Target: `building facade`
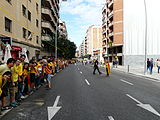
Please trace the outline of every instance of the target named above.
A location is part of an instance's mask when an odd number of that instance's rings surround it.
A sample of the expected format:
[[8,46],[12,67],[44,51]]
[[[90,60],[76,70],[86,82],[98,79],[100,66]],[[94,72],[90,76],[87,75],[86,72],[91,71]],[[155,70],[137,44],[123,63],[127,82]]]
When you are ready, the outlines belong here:
[[103,56],[105,59],[109,59],[110,62],[112,62],[117,56],[119,60],[119,64],[123,65],[122,64],[122,60],[123,54],[122,55],[123,41],[123,0],[106,0],[106,3],[103,9],[102,10],[102,14],[103,16],[102,21],[102,25],[103,33],[102,31],[103,37]]
[[101,61],[103,60],[102,57],[102,28],[101,26],[97,26],[93,25],[89,27],[86,33],[85,42],[86,40],[86,54],[91,56],[92,59],[96,59],[99,58],[97,59]]
[[53,44],[56,39],[58,38],[59,16],[59,0],[42,0],[42,24],[41,22],[42,26],[42,34],[41,32],[42,36],[42,55],[54,55],[54,53],[55,45]]
[[24,47],[25,49],[26,47],[27,51],[28,57],[31,58],[34,56],[36,56],[38,58],[40,54],[41,42],[41,0],[1,0],[0,5],[0,22],[1,26],[0,27],[0,33],[1,51],[1,58],[4,54],[4,51],[6,43],[11,44],[12,50],[11,48],[11,53],[13,58],[17,58]]
[[68,39],[68,34],[66,25],[64,21],[59,20],[59,37],[64,36]]
[[[103,42],[107,37],[107,54],[103,56],[107,59],[108,57],[111,63],[115,58],[115,56],[117,56],[119,60],[119,64],[124,65],[143,66],[145,62],[145,56],[147,56],[147,58],[153,58],[155,62],[157,60],[156,59],[160,58],[160,47],[159,49],[160,44],[159,40],[160,36],[160,30],[158,29],[160,17],[157,15],[158,13],[160,1],[156,0],[151,1],[149,0],[145,0],[146,4],[145,4],[144,5],[144,0],[136,0],[132,1],[126,0],[107,0],[106,3],[106,8],[107,14],[104,9],[102,13],[107,15],[107,20],[106,20],[102,23],[105,24],[105,21],[107,22],[107,33],[106,37],[104,36]],[[102,28],[105,28],[103,24]],[[146,9],[145,11],[145,6],[146,5]]]

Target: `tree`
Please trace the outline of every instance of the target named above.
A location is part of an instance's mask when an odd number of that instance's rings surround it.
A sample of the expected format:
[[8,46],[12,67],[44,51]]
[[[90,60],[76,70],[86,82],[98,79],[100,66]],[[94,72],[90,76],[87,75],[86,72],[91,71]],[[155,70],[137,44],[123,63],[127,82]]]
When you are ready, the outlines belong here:
[[65,37],[66,36],[62,36],[58,38],[57,44],[58,48],[57,47],[58,51],[58,57],[68,59],[75,58],[75,55],[77,47],[76,46],[74,42],[72,42]]

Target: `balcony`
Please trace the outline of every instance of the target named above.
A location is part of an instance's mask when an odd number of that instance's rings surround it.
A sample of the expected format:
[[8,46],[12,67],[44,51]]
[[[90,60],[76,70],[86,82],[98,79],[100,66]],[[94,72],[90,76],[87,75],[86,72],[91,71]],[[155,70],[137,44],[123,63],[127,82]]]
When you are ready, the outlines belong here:
[[109,12],[108,18],[109,20],[112,16],[113,18],[113,10],[110,14]]
[[46,21],[42,21],[42,27],[45,28],[50,29],[51,32],[55,33],[55,31],[50,22]]
[[109,33],[109,37],[112,37],[114,35],[113,32],[111,33]]
[[[50,9],[48,8],[42,8],[42,14],[48,15],[49,16],[51,20],[54,24],[55,26],[57,24],[55,19],[54,18],[54,17]],[[46,18],[47,18],[47,17],[46,16]]]
[[108,4],[108,8],[112,7],[114,2],[113,1],[113,0]]
[[110,27],[113,26],[113,20],[111,23],[110,22],[108,26]]
[[48,34],[42,34],[42,41],[51,41],[52,39],[52,37]]

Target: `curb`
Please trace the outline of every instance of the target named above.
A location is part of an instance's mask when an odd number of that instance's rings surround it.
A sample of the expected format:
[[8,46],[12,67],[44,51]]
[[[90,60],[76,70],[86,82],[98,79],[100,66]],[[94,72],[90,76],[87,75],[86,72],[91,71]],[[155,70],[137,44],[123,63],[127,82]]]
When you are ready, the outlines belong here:
[[140,74],[138,74],[131,72],[122,71],[117,69],[118,70],[115,69],[111,69],[114,71],[118,71],[126,74],[130,74],[135,75],[141,77],[143,77],[151,79],[158,81],[160,81],[160,79],[158,79],[147,76]]

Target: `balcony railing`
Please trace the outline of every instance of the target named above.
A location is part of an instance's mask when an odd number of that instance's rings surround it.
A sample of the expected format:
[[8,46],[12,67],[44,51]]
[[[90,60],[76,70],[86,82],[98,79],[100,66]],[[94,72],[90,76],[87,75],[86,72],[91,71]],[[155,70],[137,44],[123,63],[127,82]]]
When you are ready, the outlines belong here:
[[42,27],[50,29],[54,34],[55,32],[55,31],[50,22],[48,21],[42,21]]
[[115,34],[113,32],[111,33],[109,33],[109,37],[111,37]]
[[42,41],[51,41],[52,39],[52,37],[48,34],[42,34]]
[[113,20],[111,23],[110,22],[108,26],[110,27],[113,26]]
[[108,4],[108,8],[110,8],[113,4],[114,3],[113,0]]
[[110,14],[109,12],[108,18],[110,19],[113,15],[113,10]]

